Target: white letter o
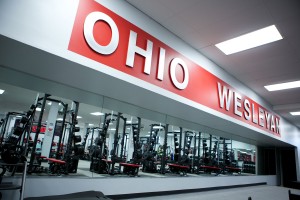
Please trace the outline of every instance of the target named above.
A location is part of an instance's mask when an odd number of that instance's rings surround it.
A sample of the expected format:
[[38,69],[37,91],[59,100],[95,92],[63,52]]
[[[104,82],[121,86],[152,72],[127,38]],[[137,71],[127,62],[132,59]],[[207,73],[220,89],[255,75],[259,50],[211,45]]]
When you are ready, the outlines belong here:
[[[117,26],[113,20],[107,15],[101,12],[91,12],[86,18],[84,24],[84,36],[89,46],[95,51],[102,54],[107,55],[113,53],[116,49],[118,45],[119,41],[119,32]],[[101,20],[107,22],[111,29],[112,33],[111,41],[110,41],[108,45],[104,46],[101,45],[96,42],[93,33],[94,26],[96,22]]]
[[[182,59],[178,58],[174,58],[171,62],[170,71],[171,79],[173,83],[175,86],[176,87],[181,90],[185,89],[187,87],[189,80],[189,75],[188,68],[186,64]],[[184,79],[182,83],[178,82],[178,81],[176,77],[176,68],[179,64],[182,68],[184,73]]]

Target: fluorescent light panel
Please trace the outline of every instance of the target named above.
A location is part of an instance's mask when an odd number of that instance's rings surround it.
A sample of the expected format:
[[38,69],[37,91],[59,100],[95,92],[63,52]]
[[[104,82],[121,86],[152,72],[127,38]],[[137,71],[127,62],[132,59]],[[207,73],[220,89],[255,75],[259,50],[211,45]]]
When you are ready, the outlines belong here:
[[98,112],[94,112],[89,114],[97,116],[104,115],[104,113]]
[[296,116],[300,115],[300,111],[296,112],[290,112],[291,115]]
[[0,89],[0,94],[3,94],[5,91],[6,90]]
[[283,39],[283,38],[277,29],[275,25],[272,25],[265,28],[263,28],[253,32],[225,41],[215,45],[218,48],[227,55],[228,55],[242,51],[249,49],[266,44],[279,40]]
[[294,82],[289,82],[277,84],[270,85],[264,86],[268,91],[275,91],[289,89],[295,88],[299,88],[300,86],[300,81],[292,81]]
[[153,126],[153,129],[163,129],[163,127],[161,126]]

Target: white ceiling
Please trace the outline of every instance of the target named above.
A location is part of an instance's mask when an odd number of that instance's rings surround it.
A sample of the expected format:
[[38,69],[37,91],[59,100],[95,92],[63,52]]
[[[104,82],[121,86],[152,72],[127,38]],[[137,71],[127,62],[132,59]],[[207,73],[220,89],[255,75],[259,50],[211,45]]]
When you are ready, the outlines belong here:
[[[271,104],[276,112],[291,122],[300,127],[300,117],[294,117],[289,114],[290,111],[300,111],[300,89],[295,89],[283,91],[269,92],[263,87],[266,85],[297,80],[300,80],[300,26],[299,22],[300,16],[300,0],[183,0],[127,0],[129,3],[149,16],[207,57],[217,64],[226,71],[249,87]],[[275,24],[284,39],[276,42],[249,50],[227,56],[217,49],[214,45],[218,43],[249,32],[266,27]]]

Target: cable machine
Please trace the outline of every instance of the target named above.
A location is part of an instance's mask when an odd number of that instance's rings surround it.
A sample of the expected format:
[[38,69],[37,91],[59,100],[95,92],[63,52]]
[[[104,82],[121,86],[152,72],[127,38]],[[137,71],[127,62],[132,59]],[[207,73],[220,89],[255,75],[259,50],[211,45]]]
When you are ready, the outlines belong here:
[[[36,105],[31,105],[29,112],[28,110],[26,114],[21,114],[21,118],[19,122],[14,128],[12,132],[3,143],[3,145],[1,141],[1,158],[5,163],[12,164],[17,164],[17,163],[26,161],[26,155],[28,144],[28,139],[24,143],[24,139],[26,132],[27,134],[27,138],[28,138],[30,126],[36,110]],[[4,126],[2,134],[4,136],[5,131],[9,117],[13,114],[17,114],[19,115],[21,113],[8,113],[6,120],[5,126]]]

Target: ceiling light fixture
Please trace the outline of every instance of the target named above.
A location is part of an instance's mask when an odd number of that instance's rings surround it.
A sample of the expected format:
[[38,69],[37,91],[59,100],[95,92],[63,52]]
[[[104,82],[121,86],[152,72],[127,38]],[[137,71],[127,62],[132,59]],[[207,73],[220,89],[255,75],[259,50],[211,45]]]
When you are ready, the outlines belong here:
[[57,121],[63,121],[63,118],[57,118]]
[[161,126],[153,126],[153,129],[163,129],[163,127]]
[[5,91],[6,90],[0,89],[0,94],[3,94]]
[[300,115],[300,111],[296,112],[290,112],[291,115],[296,116]]
[[218,48],[224,53],[228,55],[242,51],[249,49],[266,44],[279,40],[283,39],[283,38],[279,32],[275,25],[272,25],[267,27],[245,34],[240,36],[214,45]]
[[81,119],[82,117],[81,116],[77,116],[77,119]]
[[104,115],[104,113],[98,112],[94,112],[89,114],[97,116]]
[[36,111],[41,111],[41,108],[36,108]]
[[277,84],[270,85],[264,86],[268,91],[273,91],[282,90],[295,88],[299,88],[300,86],[300,81],[292,81],[294,82],[289,82]]
[[94,126],[94,124],[88,124],[88,126]]

